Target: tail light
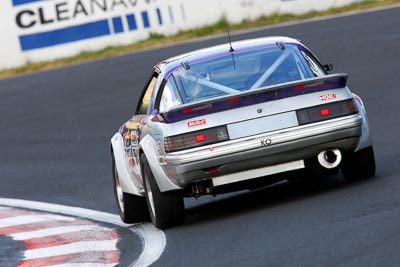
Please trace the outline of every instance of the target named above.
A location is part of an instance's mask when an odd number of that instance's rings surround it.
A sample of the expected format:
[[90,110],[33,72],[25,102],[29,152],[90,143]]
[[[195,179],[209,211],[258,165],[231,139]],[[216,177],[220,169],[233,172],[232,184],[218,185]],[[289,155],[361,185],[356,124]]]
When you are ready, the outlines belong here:
[[303,109],[297,111],[297,116],[299,124],[302,125],[321,121],[325,120],[332,119],[358,113],[358,109],[356,104],[353,99],[348,99],[348,100],[331,103],[312,107]]
[[166,152],[172,152],[192,148],[225,141],[229,140],[229,137],[226,126],[211,128],[203,130],[192,132],[174,136],[166,137],[164,141],[164,147]]

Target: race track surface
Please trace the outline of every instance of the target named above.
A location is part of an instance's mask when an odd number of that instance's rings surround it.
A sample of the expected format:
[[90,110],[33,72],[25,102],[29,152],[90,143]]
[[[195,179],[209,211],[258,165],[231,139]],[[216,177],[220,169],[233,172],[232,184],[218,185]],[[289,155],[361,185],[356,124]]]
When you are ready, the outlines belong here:
[[[349,72],[349,87],[363,98],[369,117],[377,164],[377,177],[352,184],[345,183],[340,175],[331,176],[314,184],[283,183],[260,190],[186,201],[187,215],[186,225],[165,231],[167,242],[166,249],[154,266],[400,266],[400,260],[400,127],[399,104],[400,100],[400,7],[354,15],[308,22],[282,27],[274,27],[233,35],[232,40],[266,36],[283,35],[300,39],[314,51],[322,61],[334,63],[335,72]],[[199,48],[227,42],[228,38],[224,36],[180,44],[8,79],[0,80],[0,148],[0,197],[30,200],[79,207],[117,214],[113,193],[108,140],[133,113],[140,92],[153,65],[167,57]],[[9,237],[0,237],[0,255],[8,255],[8,251],[20,249],[21,244],[12,245]],[[137,253],[129,251],[129,244],[124,244],[124,253]],[[132,248],[137,248],[138,244],[132,241]],[[10,259],[11,267],[16,259]]]

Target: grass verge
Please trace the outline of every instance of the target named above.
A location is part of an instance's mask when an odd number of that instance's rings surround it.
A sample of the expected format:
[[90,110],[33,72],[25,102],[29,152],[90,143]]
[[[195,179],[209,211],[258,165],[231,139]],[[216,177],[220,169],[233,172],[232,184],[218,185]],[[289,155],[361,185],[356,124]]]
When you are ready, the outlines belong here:
[[0,72],[0,78],[8,77],[20,74],[57,67],[63,66],[75,63],[93,60],[127,53],[138,50],[155,47],[177,42],[227,31],[228,27],[232,31],[237,30],[270,25],[285,22],[316,17],[321,16],[335,14],[364,9],[393,4],[400,3],[400,0],[368,0],[366,1],[350,4],[342,7],[334,8],[324,11],[314,11],[299,15],[287,14],[273,14],[266,17],[262,17],[253,21],[244,21],[239,24],[229,24],[225,18],[222,18],[215,24],[192,30],[180,32],[176,35],[167,37],[159,34],[150,34],[150,37],[146,40],[123,46],[110,46],[98,51],[84,52],[72,57],[63,58],[52,61],[48,61],[36,63],[29,63],[20,67],[2,70]]

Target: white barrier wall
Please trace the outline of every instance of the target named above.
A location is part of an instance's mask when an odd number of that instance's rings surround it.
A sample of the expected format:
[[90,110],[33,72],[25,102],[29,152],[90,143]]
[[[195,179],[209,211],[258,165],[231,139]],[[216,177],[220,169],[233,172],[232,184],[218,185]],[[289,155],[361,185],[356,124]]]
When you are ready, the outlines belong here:
[[128,44],[148,38],[150,33],[169,35],[174,34],[181,30],[187,30],[215,23],[224,16],[231,23],[238,23],[245,19],[249,20],[275,13],[303,13],[312,10],[322,10],[363,0],[205,0],[201,1],[197,0],[0,0],[0,69],[20,66],[27,63],[53,59],[75,55],[83,51],[98,50],[108,46]]

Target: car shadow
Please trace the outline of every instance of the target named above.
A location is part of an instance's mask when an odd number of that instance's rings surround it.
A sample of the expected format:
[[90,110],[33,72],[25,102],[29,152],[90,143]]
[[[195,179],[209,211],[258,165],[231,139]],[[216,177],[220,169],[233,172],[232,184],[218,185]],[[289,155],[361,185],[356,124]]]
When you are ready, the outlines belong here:
[[318,179],[306,177],[294,182],[284,181],[258,189],[250,191],[243,191],[230,194],[226,197],[222,195],[203,203],[186,208],[186,215],[185,226],[193,225],[208,221],[212,221],[240,214],[247,213],[262,209],[266,209],[313,197],[335,191],[354,186],[360,183],[366,182],[370,179],[349,183],[347,183],[340,174],[336,174],[323,177]]

